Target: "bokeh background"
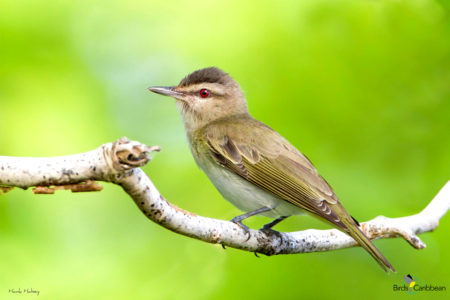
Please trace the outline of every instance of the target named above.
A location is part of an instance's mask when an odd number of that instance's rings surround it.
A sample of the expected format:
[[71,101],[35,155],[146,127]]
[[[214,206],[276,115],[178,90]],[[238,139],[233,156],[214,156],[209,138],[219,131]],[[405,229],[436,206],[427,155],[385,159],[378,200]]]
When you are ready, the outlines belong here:
[[[361,222],[381,214],[391,217],[411,215],[423,209],[450,177],[450,38],[449,5],[447,1],[416,0],[404,1],[247,1],[69,1],[1,0],[0,5],[0,155],[23,156],[57,156],[87,151],[123,136],[152,145],[160,145],[163,149],[145,169],[163,195],[178,206],[201,215],[229,220],[240,212],[223,199],[193,161],[185,139],[183,128],[173,100],[146,91],[149,85],[175,85],[188,73],[203,67],[217,66],[229,72],[241,85],[246,94],[252,115],[276,129],[309,157],[334,188],[349,211]],[[0,197],[0,299],[19,299],[8,289],[31,288],[40,291],[39,299],[318,299],[369,298],[378,299],[411,297],[404,292],[392,292],[392,284],[401,284],[403,275],[412,274],[425,283],[450,286],[450,217],[445,215],[436,232],[421,235],[428,247],[418,252],[401,239],[380,240],[375,243],[398,270],[397,274],[386,275],[366,252],[359,248],[320,253],[256,258],[253,254],[209,244],[175,234],[148,221],[120,187],[104,183],[105,190],[99,193],[39,195],[17,189]],[[307,216],[287,219],[277,230],[290,231],[329,226]],[[246,223],[255,229],[270,220],[256,217]],[[448,292],[414,295],[418,298],[448,297]]]

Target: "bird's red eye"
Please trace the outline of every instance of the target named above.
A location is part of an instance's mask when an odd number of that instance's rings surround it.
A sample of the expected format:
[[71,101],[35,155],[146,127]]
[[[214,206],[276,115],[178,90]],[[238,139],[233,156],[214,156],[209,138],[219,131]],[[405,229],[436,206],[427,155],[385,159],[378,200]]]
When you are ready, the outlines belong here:
[[206,98],[208,97],[210,93],[209,90],[205,89],[201,89],[199,93],[202,98]]

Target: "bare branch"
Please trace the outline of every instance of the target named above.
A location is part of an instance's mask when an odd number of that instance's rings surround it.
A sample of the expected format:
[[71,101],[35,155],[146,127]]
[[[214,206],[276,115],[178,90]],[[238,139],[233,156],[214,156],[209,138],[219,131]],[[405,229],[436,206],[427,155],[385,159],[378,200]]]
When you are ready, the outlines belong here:
[[[326,251],[356,246],[358,244],[351,237],[335,229],[327,230],[308,230],[286,233],[273,233],[250,229],[250,237],[237,225],[231,222],[199,216],[179,208],[165,200],[148,177],[139,167],[150,161],[149,152],[159,151],[159,147],[149,147],[123,138],[113,143],[109,143],[89,152],[70,156],[46,158],[8,157],[0,156],[0,192],[6,193],[12,187],[28,188],[35,186],[34,193],[52,193],[57,189],[70,189],[77,192],[102,190],[94,180],[110,182],[118,184],[129,194],[144,214],[152,221],[172,231],[210,243],[217,243],[239,249],[270,255]],[[416,234],[432,231],[438,226],[439,220],[450,209],[450,182],[449,181],[423,211],[415,215],[399,218],[389,218],[381,216],[362,224],[363,231],[372,239],[402,237],[418,250],[426,247]]]

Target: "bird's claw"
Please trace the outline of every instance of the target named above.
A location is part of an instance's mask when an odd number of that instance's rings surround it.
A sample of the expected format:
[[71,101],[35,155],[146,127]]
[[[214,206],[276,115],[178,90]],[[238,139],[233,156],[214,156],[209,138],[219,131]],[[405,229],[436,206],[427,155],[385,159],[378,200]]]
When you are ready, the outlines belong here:
[[241,227],[244,232],[247,236],[246,242],[247,241],[250,239],[251,235],[249,227],[242,223],[242,220],[241,220],[234,218],[230,221]]
[[264,226],[260,229],[258,229],[268,236],[274,235],[281,239],[282,239],[282,235],[279,231],[273,230],[273,229],[269,227]]

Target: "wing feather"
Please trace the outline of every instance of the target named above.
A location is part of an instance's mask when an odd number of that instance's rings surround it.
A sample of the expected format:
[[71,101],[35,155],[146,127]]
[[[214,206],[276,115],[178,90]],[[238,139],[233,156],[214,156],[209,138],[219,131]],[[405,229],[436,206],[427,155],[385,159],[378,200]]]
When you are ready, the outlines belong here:
[[[288,142],[269,127],[252,119],[252,126],[246,135],[228,124],[225,128],[221,123],[209,125],[202,133],[203,137],[207,141],[208,149],[212,158],[219,164],[259,187],[311,213],[326,219],[337,226],[345,229],[345,226],[330,206],[340,203],[329,185],[317,172],[311,162]],[[264,134],[264,143],[259,137]]]

